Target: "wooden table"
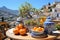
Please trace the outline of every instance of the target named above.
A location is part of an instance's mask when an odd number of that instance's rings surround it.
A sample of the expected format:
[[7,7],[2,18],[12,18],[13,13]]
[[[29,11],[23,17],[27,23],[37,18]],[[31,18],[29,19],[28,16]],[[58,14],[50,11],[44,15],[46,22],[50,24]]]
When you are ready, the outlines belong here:
[[6,32],[6,35],[10,38],[17,40],[53,40],[57,37],[56,36],[48,35],[48,37],[44,38],[35,38],[31,37],[30,33],[26,33],[29,34],[27,36],[15,35],[14,36],[13,29],[14,28],[10,29]]
[[58,36],[57,39],[60,40],[60,36]]
[[51,20],[57,24],[58,23],[60,23],[60,20]]
[[55,34],[56,35],[56,39],[59,40],[60,40],[60,30],[56,30],[58,31],[53,32],[53,36]]

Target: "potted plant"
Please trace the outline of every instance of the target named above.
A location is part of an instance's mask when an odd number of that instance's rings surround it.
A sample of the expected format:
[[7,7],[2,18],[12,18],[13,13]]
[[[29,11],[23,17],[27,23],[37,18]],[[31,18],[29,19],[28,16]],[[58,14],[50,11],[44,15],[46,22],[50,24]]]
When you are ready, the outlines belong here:
[[57,30],[60,30],[60,24],[56,24],[56,26],[55,26]]

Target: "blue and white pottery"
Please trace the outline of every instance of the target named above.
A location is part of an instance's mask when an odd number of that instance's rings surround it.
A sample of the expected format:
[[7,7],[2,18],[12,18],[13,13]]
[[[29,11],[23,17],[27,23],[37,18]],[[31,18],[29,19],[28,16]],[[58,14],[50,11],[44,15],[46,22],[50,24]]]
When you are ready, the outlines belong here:
[[37,37],[38,36],[39,37],[42,33],[43,35],[44,31],[39,32],[31,30],[30,35],[31,33],[31,36]]
[[47,30],[49,34],[53,31],[55,30],[54,23],[55,22],[44,22],[44,29]]

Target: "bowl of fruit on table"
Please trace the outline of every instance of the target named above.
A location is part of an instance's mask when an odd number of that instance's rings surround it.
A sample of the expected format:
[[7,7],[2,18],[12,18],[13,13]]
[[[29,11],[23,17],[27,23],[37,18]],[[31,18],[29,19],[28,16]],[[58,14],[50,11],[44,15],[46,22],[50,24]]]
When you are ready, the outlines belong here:
[[34,36],[39,36],[44,33],[44,28],[40,27],[33,27],[31,30],[31,35]]

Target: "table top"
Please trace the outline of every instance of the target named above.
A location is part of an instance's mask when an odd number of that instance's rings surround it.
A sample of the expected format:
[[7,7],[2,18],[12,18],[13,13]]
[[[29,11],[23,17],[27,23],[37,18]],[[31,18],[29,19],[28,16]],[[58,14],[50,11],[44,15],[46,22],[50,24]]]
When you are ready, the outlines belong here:
[[55,22],[60,22],[60,20],[51,20]]
[[58,36],[57,39],[60,39],[60,36]]
[[15,35],[14,36],[13,30],[14,28],[10,29],[6,32],[6,34],[7,36],[13,39],[28,39],[39,40],[46,40],[55,38],[57,36],[48,35],[48,37],[44,38],[35,38],[31,37],[30,33],[26,33],[29,34],[27,36]]

